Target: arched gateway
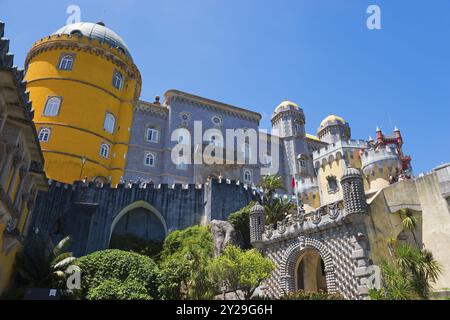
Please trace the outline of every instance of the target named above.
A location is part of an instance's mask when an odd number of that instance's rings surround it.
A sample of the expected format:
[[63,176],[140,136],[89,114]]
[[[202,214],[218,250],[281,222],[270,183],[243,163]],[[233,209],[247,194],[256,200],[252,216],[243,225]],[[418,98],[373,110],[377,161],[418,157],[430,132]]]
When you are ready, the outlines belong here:
[[288,249],[281,264],[282,284],[286,293],[301,290],[312,292],[325,291],[332,293],[336,293],[336,283],[334,271],[334,266],[331,255],[321,241],[312,238],[308,238],[301,236],[299,240],[292,244]]

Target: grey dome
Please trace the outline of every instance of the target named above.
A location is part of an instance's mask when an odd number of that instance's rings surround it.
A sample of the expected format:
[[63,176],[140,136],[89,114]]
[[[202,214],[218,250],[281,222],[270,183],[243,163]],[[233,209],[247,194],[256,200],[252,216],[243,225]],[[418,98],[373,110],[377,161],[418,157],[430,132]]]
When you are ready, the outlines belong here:
[[78,23],[67,25],[54,32],[53,35],[64,35],[62,34],[70,35],[80,33],[84,36],[88,37],[92,39],[96,39],[101,42],[105,42],[114,48],[117,48],[125,53],[130,59],[132,58],[128,47],[125,43],[122,38],[113,31],[105,26],[102,22],[97,23],[82,22]]
[[264,212],[264,207],[262,206],[258,203],[257,203],[251,208],[250,212],[253,213],[260,213]]
[[345,169],[343,175],[341,179],[349,178],[354,177],[361,177],[361,174],[360,170],[357,169],[352,167],[349,167]]

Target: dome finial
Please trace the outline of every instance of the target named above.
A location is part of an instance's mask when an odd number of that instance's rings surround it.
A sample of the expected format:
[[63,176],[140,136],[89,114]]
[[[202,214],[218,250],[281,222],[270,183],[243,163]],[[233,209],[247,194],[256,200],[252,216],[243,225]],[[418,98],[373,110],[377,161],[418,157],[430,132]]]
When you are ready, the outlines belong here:
[[101,20],[96,23],[96,24],[104,27],[106,26],[104,22]]

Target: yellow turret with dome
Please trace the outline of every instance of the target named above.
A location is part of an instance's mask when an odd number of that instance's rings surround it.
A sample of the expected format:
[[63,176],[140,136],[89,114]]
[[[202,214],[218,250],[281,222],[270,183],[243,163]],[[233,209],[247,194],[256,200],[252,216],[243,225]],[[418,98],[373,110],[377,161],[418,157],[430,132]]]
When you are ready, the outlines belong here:
[[51,35],[35,43],[29,52],[25,62],[27,86],[35,111],[35,122],[45,159],[45,171],[50,179],[70,184],[86,176],[89,181],[110,182],[115,186],[124,174],[133,116],[133,109],[139,98],[141,87],[141,75],[133,60],[126,44],[115,32],[107,28],[104,23],[89,23],[83,22],[64,26]]

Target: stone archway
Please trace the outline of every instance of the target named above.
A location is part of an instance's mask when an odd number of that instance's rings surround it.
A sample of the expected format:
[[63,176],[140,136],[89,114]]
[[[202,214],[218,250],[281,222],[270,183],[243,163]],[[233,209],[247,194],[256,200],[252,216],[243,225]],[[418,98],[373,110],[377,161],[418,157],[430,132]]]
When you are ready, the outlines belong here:
[[303,290],[307,292],[327,292],[327,289],[325,273],[325,266],[323,261],[318,251],[314,249],[304,249],[298,260],[297,265],[295,269],[295,291]]
[[[286,293],[293,292],[298,289],[298,269],[302,260],[308,255],[316,259],[319,257],[323,262],[323,266],[320,266],[324,273],[324,277],[326,288],[329,293],[337,293],[336,280],[334,272],[334,264],[331,255],[322,242],[316,239],[301,236],[296,242],[289,246],[283,259],[281,265],[281,278],[282,282],[281,285]],[[316,279],[316,285],[318,280],[322,279]],[[313,270],[317,272],[317,269]]]
[[108,243],[110,244],[113,233],[122,234],[133,234],[145,240],[163,241],[168,233],[167,225],[163,217],[158,210],[148,203],[144,201],[137,201],[121,210],[114,219],[111,225]]

